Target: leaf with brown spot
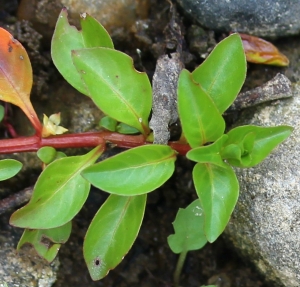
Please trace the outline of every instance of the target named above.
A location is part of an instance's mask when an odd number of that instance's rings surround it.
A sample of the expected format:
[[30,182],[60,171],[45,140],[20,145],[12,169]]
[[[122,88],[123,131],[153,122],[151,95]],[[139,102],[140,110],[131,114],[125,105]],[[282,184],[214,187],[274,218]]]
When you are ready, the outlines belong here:
[[29,119],[37,131],[41,131],[41,125],[30,100],[30,94],[33,80],[31,64],[26,51],[22,45],[7,31],[0,27],[0,100],[11,103],[20,107]]
[[143,219],[146,203],[147,195],[143,194],[144,195],[133,196],[131,197],[115,195],[110,195],[98,211],[91,223],[86,234],[84,242],[83,251],[85,260],[91,276],[93,280],[99,280],[106,276],[110,270],[115,268],[122,260],[132,246],[137,236]]
[[284,55],[271,43],[267,41],[257,37],[244,34],[240,34],[243,44],[244,49],[246,56],[247,61],[253,63],[273,65],[280,66],[288,66],[289,62],[288,58]]

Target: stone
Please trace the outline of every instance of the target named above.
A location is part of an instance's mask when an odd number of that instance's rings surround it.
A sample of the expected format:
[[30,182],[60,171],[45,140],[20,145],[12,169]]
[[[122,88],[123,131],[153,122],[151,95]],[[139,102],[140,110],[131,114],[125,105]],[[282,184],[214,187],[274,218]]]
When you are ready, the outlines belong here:
[[12,286],[41,287],[51,287],[56,280],[59,263],[58,257],[51,264],[38,256],[34,249],[27,245],[21,248],[20,252],[16,252],[16,247],[22,230],[7,226],[8,216],[6,213],[5,215],[1,215],[0,230],[0,287]]
[[119,35],[121,32],[126,34],[130,32],[130,28],[132,27],[136,20],[146,18],[150,7],[150,0],[129,0],[121,1],[115,0],[111,1],[101,0],[82,0],[78,1],[68,0],[22,0],[19,7],[18,14],[18,18],[28,20],[32,22],[37,31],[43,34],[47,38],[52,36],[57,19],[62,7],[67,7],[69,14],[69,20],[71,24],[75,24],[79,28],[79,14],[86,12],[96,19],[107,29],[110,34],[115,34]]
[[262,1],[256,0],[213,0],[209,1],[205,0],[177,0],[178,2],[189,15],[200,24],[211,30],[223,32],[241,32],[262,37],[278,37],[298,34],[300,31],[300,2],[292,0],[266,0]]
[[300,163],[299,159],[300,149],[300,82],[294,84],[294,98],[281,100],[276,104],[269,104],[257,107],[253,116],[253,110],[245,111],[238,125],[249,124],[264,126],[289,125],[295,127],[292,135],[274,151],[261,163],[257,166],[249,169],[235,169],[240,183],[240,196],[236,207],[225,233],[227,238],[240,252],[244,257],[253,262],[262,274],[275,286],[300,287],[300,243],[299,239],[300,235]]

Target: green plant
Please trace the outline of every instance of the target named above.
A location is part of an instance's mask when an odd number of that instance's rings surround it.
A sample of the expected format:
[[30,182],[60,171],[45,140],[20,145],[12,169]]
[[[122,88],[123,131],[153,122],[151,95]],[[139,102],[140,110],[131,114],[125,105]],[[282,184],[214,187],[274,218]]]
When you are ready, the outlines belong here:
[[[45,166],[35,185],[32,197],[29,203],[12,214],[10,221],[11,226],[26,228],[17,248],[26,242],[31,243],[40,255],[51,261],[55,257],[60,245],[67,240],[71,231],[71,221],[85,203],[91,184],[111,194],[92,220],[86,235],[83,248],[85,260],[93,280],[99,280],[119,264],[132,245],[139,231],[145,210],[147,194],[160,186],[169,179],[174,171],[176,157],[179,153],[196,162],[193,172],[193,179],[198,197],[197,206],[201,206],[204,216],[196,229],[188,229],[192,238],[199,231],[202,235],[202,241],[196,242],[197,248],[207,241],[214,242],[225,228],[236,203],[239,191],[238,181],[231,166],[250,167],[259,163],[280,143],[290,135],[292,128],[287,126],[268,127],[242,126],[225,133],[225,122],[221,114],[232,104],[243,84],[246,73],[246,62],[241,40],[238,34],[233,34],[219,43],[204,63],[192,72],[182,70],[178,82],[178,109],[183,134],[179,141],[163,145],[151,144],[149,123],[152,101],[151,85],[147,75],[134,69],[132,58],[114,49],[112,41],[105,29],[94,19],[86,14],[81,17],[81,32],[68,24],[66,9],[63,9],[58,19],[51,46],[52,58],[57,68],[69,83],[92,100],[108,116],[101,120],[101,125],[110,131],[63,135],[66,129],[59,127],[60,118],[57,114],[44,119],[44,127],[40,122],[32,106],[29,98],[32,82],[32,72],[28,57],[23,47],[4,30],[0,30],[2,43],[0,57],[0,94],[2,100],[19,106],[27,115],[36,131],[33,136],[1,140],[0,153],[36,151]],[[100,162],[95,163],[106,148],[106,141],[130,149]],[[91,151],[84,155],[68,157],[55,149],[65,147],[94,147]],[[0,171],[3,179],[18,172],[20,165],[10,161],[0,161],[3,167]],[[46,237],[51,243],[47,249],[40,241]],[[186,246],[178,252],[186,252],[191,248]]]
[[179,280],[182,268],[188,251],[196,250],[201,248],[207,243],[207,239],[204,232],[204,218],[203,211],[200,200],[197,199],[184,209],[180,208],[173,223],[175,234],[168,236],[168,243],[172,251],[177,254],[180,254],[174,275],[174,280],[175,286],[179,286]]
[[0,106],[0,122],[3,120],[5,111],[3,106],[1,104]]

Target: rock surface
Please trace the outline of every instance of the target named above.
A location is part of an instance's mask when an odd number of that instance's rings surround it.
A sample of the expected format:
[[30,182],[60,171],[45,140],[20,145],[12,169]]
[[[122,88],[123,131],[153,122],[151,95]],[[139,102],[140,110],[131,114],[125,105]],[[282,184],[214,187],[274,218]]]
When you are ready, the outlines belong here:
[[51,287],[54,283],[56,279],[59,263],[58,259],[55,259],[53,263],[51,264],[40,258],[32,248],[28,245],[23,247],[17,254],[16,248],[20,235],[21,229],[18,230],[15,228],[7,226],[8,219],[7,215],[1,215],[0,230],[0,287],[11,287],[15,286],[34,287]]
[[22,0],[18,12],[18,18],[28,20],[32,22],[37,30],[38,31],[48,38],[52,36],[53,32],[59,13],[63,7],[67,7],[69,12],[69,16],[71,24],[79,24],[79,14],[85,12],[96,18],[108,31],[111,34],[128,33],[131,27],[137,19],[144,19],[148,14],[148,10],[150,6],[150,0],[127,0],[121,1],[115,0],[111,1],[101,0],[81,0],[77,1],[69,0]]
[[192,18],[205,27],[215,31],[228,32],[242,32],[263,37],[274,37],[292,35],[298,34],[300,31],[300,2],[292,0],[266,0],[262,1],[254,0],[213,0],[209,1],[205,0],[177,0],[183,8]]
[[272,286],[300,287],[300,257],[299,253],[300,247],[300,217],[300,162],[299,158],[300,150],[300,82],[294,86],[294,98],[282,100],[278,104],[259,107],[254,114],[247,110],[243,115],[243,120],[237,125],[246,124],[252,124],[262,126],[270,126],[286,124],[294,127],[294,133],[282,144],[264,161],[256,167],[248,169],[241,169],[237,170],[240,186],[240,197],[232,218],[226,230],[227,237],[242,254],[246,258],[250,259],[267,279],[273,282]]

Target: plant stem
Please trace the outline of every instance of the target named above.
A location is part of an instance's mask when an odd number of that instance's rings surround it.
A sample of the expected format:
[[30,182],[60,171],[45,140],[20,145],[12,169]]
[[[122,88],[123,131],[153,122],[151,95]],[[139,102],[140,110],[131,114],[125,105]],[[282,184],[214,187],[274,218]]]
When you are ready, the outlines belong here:
[[181,252],[177,262],[176,269],[174,273],[174,283],[175,287],[179,287],[180,285],[179,286],[181,272],[185,261],[186,257],[188,251],[185,251]]
[[[143,135],[125,135],[113,132],[103,131],[93,132],[59,135],[43,138],[39,137],[37,134],[32,136],[0,140],[0,154],[4,154],[20,152],[33,152],[44,146],[50,146],[56,148],[75,148],[92,147],[108,142],[124,148],[131,148],[151,143],[146,142]],[[178,142],[169,142],[169,145],[181,155],[185,155],[190,149],[189,145]]]

